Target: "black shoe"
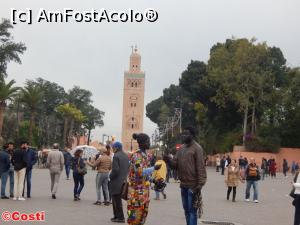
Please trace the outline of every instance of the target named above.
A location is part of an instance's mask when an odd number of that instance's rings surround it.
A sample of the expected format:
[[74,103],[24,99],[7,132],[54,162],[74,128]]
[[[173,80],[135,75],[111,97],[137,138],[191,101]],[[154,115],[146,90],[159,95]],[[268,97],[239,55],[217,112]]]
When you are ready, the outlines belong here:
[[105,207],[106,206],[109,206],[111,204],[108,202],[104,202]]
[[52,199],[56,199],[56,198],[55,194],[52,194]]
[[31,196],[27,196],[27,198],[31,198]]
[[78,198],[76,197],[74,197],[74,201],[78,201]]
[[95,205],[99,205],[103,204],[99,201],[94,202],[96,203],[92,203]]
[[2,196],[1,199],[8,199],[10,198],[6,196]]
[[164,192],[163,194],[163,198],[166,199],[167,199],[167,196]]
[[14,198],[14,197],[13,193],[11,196],[10,194],[10,198]]

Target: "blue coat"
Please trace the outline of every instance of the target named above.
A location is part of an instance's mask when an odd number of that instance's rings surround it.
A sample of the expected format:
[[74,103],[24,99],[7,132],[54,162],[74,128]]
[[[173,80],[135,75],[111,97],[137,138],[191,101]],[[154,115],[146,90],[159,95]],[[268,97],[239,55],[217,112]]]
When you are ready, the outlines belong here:
[[82,158],[74,157],[73,156],[71,163],[72,161],[72,168],[73,172],[78,173],[78,169],[77,169],[79,165],[80,168],[84,168],[86,166]]
[[8,171],[10,167],[10,162],[9,155],[8,153],[4,151],[0,151],[0,174],[1,174]]
[[26,169],[27,171],[32,169],[35,164],[36,164],[37,160],[37,154],[34,150],[29,148],[29,149],[26,150],[25,154],[27,167]]

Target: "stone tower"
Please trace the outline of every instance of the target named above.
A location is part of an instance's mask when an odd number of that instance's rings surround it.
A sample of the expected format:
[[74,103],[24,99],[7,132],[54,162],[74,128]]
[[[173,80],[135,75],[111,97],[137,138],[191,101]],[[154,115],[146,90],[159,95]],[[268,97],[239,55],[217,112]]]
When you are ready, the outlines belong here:
[[145,80],[145,73],[141,69],[141,57],[138,53],[137,47],[132,48],[132,52],[130,56],[129,70],[124,73],[124,80],[123,103],[123,107],[122,130],[122,139],[123,147],[124,151],[128,151],[135,150],[138,148],[136,141],[132,139],[132,133],[138,133],[143,132],[144,104]]

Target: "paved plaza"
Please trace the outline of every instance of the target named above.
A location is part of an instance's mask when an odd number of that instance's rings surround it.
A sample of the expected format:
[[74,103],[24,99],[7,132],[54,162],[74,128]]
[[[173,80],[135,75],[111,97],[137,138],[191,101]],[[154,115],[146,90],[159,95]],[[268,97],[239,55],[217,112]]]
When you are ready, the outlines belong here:
[[[208,181],[203,191],[204,201],[204,213],[203,220],[211,220],[235,222],[236,224],[251,225],[292,225],[294,209],[291,203],[291,199],[288,195],[290,190],[292,177],[284,178],[280,173],[277,179],[272,180],[269,178],[259,183],[259,204],[244,202],[244,198],[245,184],[241,184],[237,190],[237,202],[233,203],[225,199],[225,194],[226,190],[224,182],[224,177],[215,172],[210,167],[208,170]],[[65,180],[65,174],[62,175],[56,201],[51,199],[49,189],[50,183],[48,170],[44,169],[34,169],[33,176],[32,198],[23,202],[19,201],[5,200],[0,200],[0,213],[6,210],[11,211],[19,210],[26,213],[38,211],[46,211],[46,221],[42,224],[85,225],[107,225],[114,224],[109,221],[112,216],[112,210],[111,206],[95,206],[92,204],[95,200],[95,171],[90,171],[85,178],[85,187],[82,193],[80,202],[74,202],[72,197],[73,185],[73,180]],[[146,225],[184,225],[185,221],[181,205],[178,183],[170,183],[167,188],[168,199],[159,201],[152,200],[150,204],[150,210]],[[0,224],[11,224],[7,222],[4,223],[0,220]],[[24,222],[18,224],[33,224]],[[154,193],[152,193],[152,198],[154,197]],[[127,204],[124,204],[125,209]]]

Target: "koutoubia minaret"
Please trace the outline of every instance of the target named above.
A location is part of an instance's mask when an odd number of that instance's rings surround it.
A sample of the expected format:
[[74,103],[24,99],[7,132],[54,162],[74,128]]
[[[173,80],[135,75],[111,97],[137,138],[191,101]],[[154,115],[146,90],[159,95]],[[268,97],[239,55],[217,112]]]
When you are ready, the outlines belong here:
[[145,79],[145,73],[141,69],[141,57],[139,53],[136,46],[132,48],[132,52],[130,56],[129,70],[124,73],[124,80],[123,103],[123,108],[122,131],[122,139],[123,147],[124,151],[132,151],[137,150],[138,146],[136,142],[132,138],[132,133],[138,133],[143,132],[144,105]]

